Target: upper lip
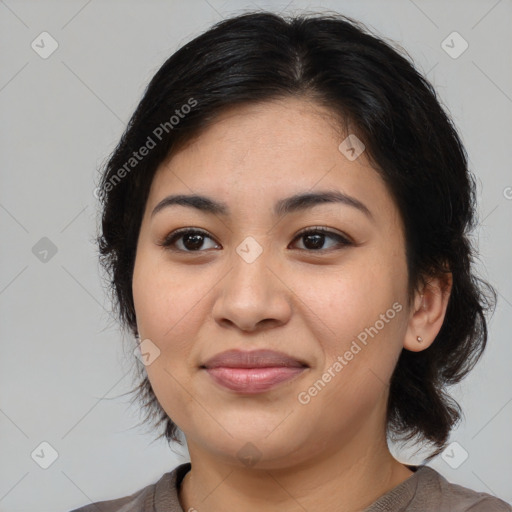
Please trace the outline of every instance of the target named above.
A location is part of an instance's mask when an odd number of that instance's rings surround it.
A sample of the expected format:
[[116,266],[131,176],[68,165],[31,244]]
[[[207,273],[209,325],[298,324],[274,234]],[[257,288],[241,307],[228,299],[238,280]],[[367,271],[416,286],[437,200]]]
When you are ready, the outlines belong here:
[[275,367],[307,367],[308,365],[304,362],[288,355],[282,352],[270,350],[259,350],[247,351],[233,349],[218,354],[207,360],[201,367],[206,368],[228,367],[233,368],[252,368]]

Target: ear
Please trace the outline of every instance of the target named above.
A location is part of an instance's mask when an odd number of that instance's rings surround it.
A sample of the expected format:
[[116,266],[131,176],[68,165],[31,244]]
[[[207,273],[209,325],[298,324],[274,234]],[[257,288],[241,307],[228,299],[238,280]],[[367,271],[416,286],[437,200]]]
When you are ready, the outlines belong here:
[[431,277],[421,291],[417,292],[414,299],[414,306],[412,310],[404,340],[404,348],[411,351],[416,352],[424,350],[430,346],[434,341],[442,326],[445,316],[453,284],[452,273],[448,272],[438,277]]

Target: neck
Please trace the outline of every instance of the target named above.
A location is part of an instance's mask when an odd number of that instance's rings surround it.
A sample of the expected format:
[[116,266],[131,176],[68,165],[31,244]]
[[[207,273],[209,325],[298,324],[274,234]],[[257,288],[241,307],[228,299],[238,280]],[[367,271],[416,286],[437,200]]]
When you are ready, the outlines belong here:
[[343,446],[323,450],[320,454],[292,466],[275,469],[258,469],[258,464],[251,468],[225,463],[208,453],[198,449],[196,445],[188,443],[192,466],[182,483],[179,498],[184,510],[199,510],[203,512],[218,512],[231,509],[252,512],[264,510],[270,512],[281,512],[307,510],[321,510],[325,512],[345,512],[360,511],[369,506],[381,496],[411,476],[413,472],[397,461],[390,453],[384,436],[363,439],[364,435]]

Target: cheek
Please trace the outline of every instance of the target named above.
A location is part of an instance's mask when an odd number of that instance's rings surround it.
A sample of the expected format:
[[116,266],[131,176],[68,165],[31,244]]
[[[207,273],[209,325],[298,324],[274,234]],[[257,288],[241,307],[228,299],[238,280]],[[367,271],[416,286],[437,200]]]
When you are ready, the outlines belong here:
[[[399,310],[403,311],[399,303],[387,304],[384,300],[385,308],[377,307],[377,303],[372,305],[373,309],[366,302],[364,310],[356,307],[355,301],[342,302],[346,307],[347,314],[341,313],[333,317],[331,328],[336,333],[329,338],[318,339],[323,345],[322,349],[324,358],[321,364],[299,390],[302,394],[296,397],[300,404],[304,404],[304,410],[321,418],[325,424],[336,425],[336,429],[356,428],[375,412],[381,411],[386,401],[385,394],[388,390],[389,381],[402,346],[396,341],[400,339],[401,318]],[[380,316],[381,312],[385,316],[383,321]]]
[[141,339],[149,339],[158,349],[158,355],[145,368],[154,393],[161,407],[172,417],[174,422],[181,428],[186,422],[187,411],[193,406],[191,395],[186,392],[191,368],[189,368],[194,326],[199,324],[194,321],[194,306],[198,301],[198,287],[178,271],[169,271],[168,266],[149,251],[140,250],[137,255],[134,269],[132,285],[134,303],[138,326]]
[[358,400],[362,406],[366,398],[371,403],[388,381],[401,349],[405,309],[395,283],[396,276],[384,270],[381,265],[374,265],[369,264],[348,266],[334,274],[330,271],[322,275],[305,274],[294,289],[304,304],[303,315],[311,320],[308,329],[316,339],[323,357],[308,384],[313,385],[319,378],[318,389],[327,388],[324,398],[327,402],[348,403]]
[[168,263],[149,251],[141,250],[136,259],[132,285],[134,304],[138,324],[142,335],[162,341],[167,338],[180,339],[179,334],[186,325],[190,328],[194,307],[203,292],[197,285],[199,281],[176,266],[171,269]]
[[387,311],[399,297],[395,297],[395,287],[392,282],[393,277],[381,267],[373,265],[368,261],[363,263],[355,261],[349,265],[345,265],[337,270],[331,268],[324,271],[300,272],[298,276],[289,275],[288,280],[293,280],[293,291],[298,299],[297,303],[298,307],[303,307],[303,314],[307,316],[318,333],[323,332],[323,340],[328,341],[326,347],[330,352],[347,343],[367,327],[373,324],[379,319],[379,315]]

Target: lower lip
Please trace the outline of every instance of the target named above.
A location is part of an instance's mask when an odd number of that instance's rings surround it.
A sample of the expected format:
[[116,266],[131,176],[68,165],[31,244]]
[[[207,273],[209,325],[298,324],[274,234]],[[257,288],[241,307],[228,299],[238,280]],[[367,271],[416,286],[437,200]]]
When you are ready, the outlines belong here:
[[306,367],[277,367],[255,368],[238,368],[219,367],[206,369],[207,373],[219,384],[231,390],[243,393],[255,394],[266,391],[283,382],[288,381],[304,371]]

